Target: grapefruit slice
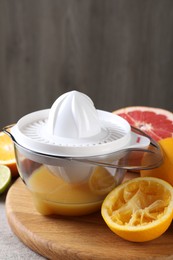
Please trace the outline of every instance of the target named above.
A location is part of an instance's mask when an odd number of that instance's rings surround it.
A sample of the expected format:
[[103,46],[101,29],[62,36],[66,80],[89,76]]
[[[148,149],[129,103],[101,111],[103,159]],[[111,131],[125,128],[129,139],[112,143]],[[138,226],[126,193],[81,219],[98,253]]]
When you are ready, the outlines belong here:
[[141,130],[147,134],[151,137],[156,141],[169,137],[173,137],[173,113],[169,111],[159,108],[150,107],[142,106],[134,106],[130,107],[126,107],[112,112],[122,117],[129,122],[129,124]]

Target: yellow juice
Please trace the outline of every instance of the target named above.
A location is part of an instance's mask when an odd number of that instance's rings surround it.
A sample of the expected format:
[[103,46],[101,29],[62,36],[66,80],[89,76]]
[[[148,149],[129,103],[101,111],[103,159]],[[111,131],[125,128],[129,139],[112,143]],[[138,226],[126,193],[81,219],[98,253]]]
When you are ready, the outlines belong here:
[[91,213],[96,211],[100,209],[101,204],[105,195],[95,193],[90,187],[88,179],[84,182],[78,183],[71,183],[65,182],[62,178],[51,173],[49,169],[43,165],[41,167],[35,170],[29,179],[27,183],[28,187],[32,193],[34,202],[36,208],[41,214],[46,215],[54,214],[69,215],[73,216],[76,215],[82,215]]

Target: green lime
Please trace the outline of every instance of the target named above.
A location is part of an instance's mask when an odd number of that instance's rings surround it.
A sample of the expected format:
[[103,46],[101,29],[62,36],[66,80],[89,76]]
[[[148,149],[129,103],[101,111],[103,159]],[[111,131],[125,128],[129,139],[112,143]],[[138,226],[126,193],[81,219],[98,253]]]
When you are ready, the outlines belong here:
[[10,169],[6,166],[4,165],[0,165],[0,194],[4,192],[9,186],[11,182],[11,173]]

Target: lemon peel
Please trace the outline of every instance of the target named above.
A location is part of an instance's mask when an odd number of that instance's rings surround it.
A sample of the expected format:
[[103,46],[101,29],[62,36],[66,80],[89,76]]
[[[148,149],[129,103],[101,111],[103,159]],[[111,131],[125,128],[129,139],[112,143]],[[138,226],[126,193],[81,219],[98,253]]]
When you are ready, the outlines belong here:
[[102,217],[110,229],[115,233],[121,237],[127,240],[135,242],[140,242],[149,241],[154,239],[160,236],[167,230],[170,225],[172,221],[173,215],[173,187],[167,182],[158,178],[150,177],[138,177],[121,184],[109,193],[103,202],[101,210]]

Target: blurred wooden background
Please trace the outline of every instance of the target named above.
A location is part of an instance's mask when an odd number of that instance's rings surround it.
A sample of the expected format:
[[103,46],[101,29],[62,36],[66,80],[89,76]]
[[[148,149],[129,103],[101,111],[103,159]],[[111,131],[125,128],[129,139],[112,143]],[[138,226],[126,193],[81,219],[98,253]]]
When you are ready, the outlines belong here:
[[0,127],[16,122],[22,116],[33,111],[50,107],[56,98],[64,92],[75,89],[85,93],[91,97],[97,108],[111,111],[125,106],[142,105],[160,107],[173,111],[173,0],[168,0],[0,0]]

